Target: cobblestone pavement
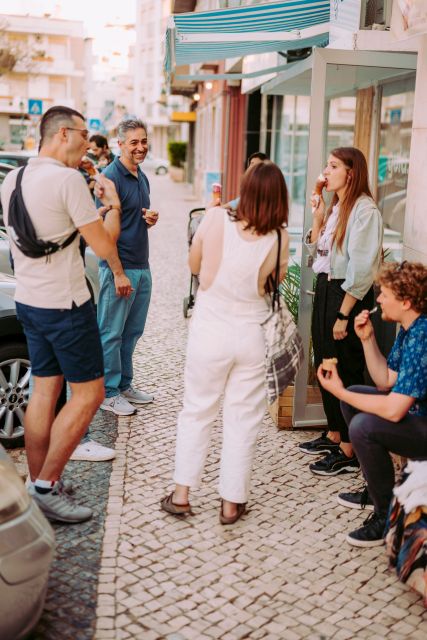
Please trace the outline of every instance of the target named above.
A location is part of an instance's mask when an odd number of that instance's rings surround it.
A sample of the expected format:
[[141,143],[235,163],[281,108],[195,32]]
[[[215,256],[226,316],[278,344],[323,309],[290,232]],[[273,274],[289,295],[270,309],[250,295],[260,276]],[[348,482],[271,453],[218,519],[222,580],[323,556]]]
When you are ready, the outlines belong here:
[[266,416],[256,456],[248,514],[233,527],[222,527],[218,521],[219,501],[216,488],[221,437],[217,423],[201,489],[192,495],[195,516],[181,521],[159,511],[159,501],[171,486],[177,414],[181,406],[184,356],[187,326],[182,313],[182,303],[190,279],[186,264],[186,227],[188,211],[197,204],[186,199],[187,187],[171,183],[168,178],[152,178],[152,204],[162,212],[158,227],[150,232],[153,279],[153,295],[146,331],[136,358],[136,384],[155,393],[155,403],[141,408],[134,417],[118,419],[117,457],[112,470],[98,589],[96,639],[177,640],[219,638],[234,640],[240,638],[297,640],[301,638],[320,640],[426,638],[427,620],[420,598],[389,572],[383,547],[361,550],[350,547],[344,540],[348,531],[361,523],[367,514],[337,506],[336,492],[360,485],[360,479],[339,478],[323,479],[313,476],[307,468],[308,458],[299,452],[296,445],[313,433],[277,431]]

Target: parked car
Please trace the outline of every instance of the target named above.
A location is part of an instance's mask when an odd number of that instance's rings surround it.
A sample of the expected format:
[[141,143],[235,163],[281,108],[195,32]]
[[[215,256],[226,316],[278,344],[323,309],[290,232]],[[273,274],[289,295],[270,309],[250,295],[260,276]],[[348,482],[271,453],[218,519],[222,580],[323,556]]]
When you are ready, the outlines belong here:
[[154,171],[158,175],[164,175],[168,173],[169,167],[169,162],[168,160],[155,157],[151,152],[148,152],[144,161],[141,165],[142,170],[147,170]]
[[4,640],[20,640],[26,638],[35,628],[43,609],[50,566],[54,555],[55,540],[52,528],[28,493],[12,462],[0,444],[0,637]]
[[31,366],[25,336],[21,325],[16,316],[15,302],[13,298],[15,289],[15,279],[11,276],[0,273],[0,443],[7,447],[23,446],[24,440],[24,427],[23,422],[25,410],[29,400]]
[[[1,192],[1,187],[3,182],[5,178],[11,170],[12,171],[15,167],[10,165],[2,162],[0,162],[0,194]],[[1,202],[1,198],[0,200],[0,226],[3,226],[3,211]]]
[[26,165],[29,159],[38,155],[36,150],[28,151],[29,150],[22,151],[0,151],[0,162],[5,163],[14,167],[14,168],[19,167]]

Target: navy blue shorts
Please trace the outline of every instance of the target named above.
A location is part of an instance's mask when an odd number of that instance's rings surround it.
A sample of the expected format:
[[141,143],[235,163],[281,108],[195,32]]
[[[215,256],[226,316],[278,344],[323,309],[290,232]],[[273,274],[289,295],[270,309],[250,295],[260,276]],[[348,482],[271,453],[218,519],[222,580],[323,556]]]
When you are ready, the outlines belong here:
[[93,302],[90,300],[79,307],[73,305],[72,309],[50,309],[38,308],[16,302],[17,316],[23,327],[27,341],[33,376],[46,377],[62,375],[69,382],[81,383],[101,378],[104,374],[102,347]]

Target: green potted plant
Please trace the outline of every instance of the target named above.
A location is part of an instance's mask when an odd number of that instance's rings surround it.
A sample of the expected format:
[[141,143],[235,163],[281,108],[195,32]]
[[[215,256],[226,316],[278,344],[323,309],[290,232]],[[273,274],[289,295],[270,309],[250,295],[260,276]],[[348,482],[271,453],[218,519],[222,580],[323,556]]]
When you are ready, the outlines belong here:
[[168,154],[170,163],[170,167],[169,172],[171,179],[176,182],[180,182],[184,181],[185,174],[184,165],[186,159],[187,143],[179,141],[170,141],[168,144]]

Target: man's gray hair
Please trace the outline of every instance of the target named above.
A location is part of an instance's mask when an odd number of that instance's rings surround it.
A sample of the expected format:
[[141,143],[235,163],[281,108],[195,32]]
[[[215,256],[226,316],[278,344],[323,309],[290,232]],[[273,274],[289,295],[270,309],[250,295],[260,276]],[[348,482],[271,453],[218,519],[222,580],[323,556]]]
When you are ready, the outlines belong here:
[[127,131],[134,130],[141,128],[147,133],[147,126],[142,120],[138,119],[127,119],[120,122],[118,126],[117,131],[118,139],[123,142],[125,141]]

